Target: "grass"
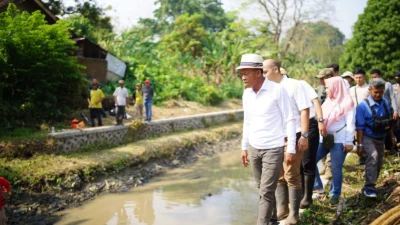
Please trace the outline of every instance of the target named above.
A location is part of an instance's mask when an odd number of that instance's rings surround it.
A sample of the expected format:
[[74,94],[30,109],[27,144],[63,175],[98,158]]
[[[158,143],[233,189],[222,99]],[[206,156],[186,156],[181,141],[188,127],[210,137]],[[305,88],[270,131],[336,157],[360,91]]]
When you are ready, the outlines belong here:
[[0,174],[10,180],[14,186],[29,189],[36,189],[45,187],[52,184],[61,178],[65,177],[72,174],[80,174],[84,179],[89,180],[93,178],[95,174],[119,171],[125,167],[145,162],[152,158],[173,157],[178,150],[197,144],[208,142],[215,142],[221,139],[229,139],[231,134],[239,135],[241,132],[241,123],[234,123],[216,128],[212,128],[169,135],[158,138],[150,139],[136,142],[122,146],[108,149],[98,150],[93,147],[87,147],[78,152],[60,155],[36,155],[29,159],[17,159],[9,160],[2,158],[0,160]]
[[24,128],[18,128],[16,129],[8,132],[4,131],[0,133],[1,138],[0,141],[7,142],[22,141],[26,141],[39,140],[45,137],[50,132],[48,131],[44,131],[36,129]]
[[355,154],[351,154],[346,158],[346,162],[343,171],[344,179],[343,177],[342,196],[344,203],[340,215],[337,212],[338,206],[329,206],[329,196],[324,196],[318,200],[314,200],[314,205],[303,213],[301,220],[299,224],[303,225],[310,224],[368,224],[373,221],[386,211],[400,203],[394,198],[390,198],[393,190],[400,185],[399,180],[399,176],[394,176],[395,173],[400,172],[400,160],[398,156],[391,156],[385,155],[384,160],[384,164],[377,182],[378,198],[374,200],[365,197],[361,192],[364,182],[364,166],[358,166],[358,156]]

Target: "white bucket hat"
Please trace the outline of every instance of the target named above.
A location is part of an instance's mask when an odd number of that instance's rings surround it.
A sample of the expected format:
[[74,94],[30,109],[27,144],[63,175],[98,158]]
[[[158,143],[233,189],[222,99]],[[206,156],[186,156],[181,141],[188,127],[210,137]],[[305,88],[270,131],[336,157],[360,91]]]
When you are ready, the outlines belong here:
[[348,77],[352,77],[350,78],[354,79],[354,76],[352,72],[348,71],[344,72],[341,76],[343,78]]
[[244,69],[248,68],[253,69],[263,69],[263,59],[260,55],[254,54],[243,54],[241,60],[239,67],[236,68],[236,70]]

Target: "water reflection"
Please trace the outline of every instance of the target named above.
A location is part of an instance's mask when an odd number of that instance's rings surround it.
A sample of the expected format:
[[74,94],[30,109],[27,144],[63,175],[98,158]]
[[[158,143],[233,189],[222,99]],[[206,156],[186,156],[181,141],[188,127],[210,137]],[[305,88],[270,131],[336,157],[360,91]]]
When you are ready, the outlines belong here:
[[116,225],[124,224],[147,225],[178,225],[182,224],[199,225],[227,224],[231,225],[254,224],[257,216],[257,206],[258,198],[250,168],[245,169],[240,166],[240,150],[218,154],[210,158],[204,158],[192,165],[170,171],[162,177],[156,178],[144,186],[135,188],[126,193],[104,195],[81,207],[61,212],[62,220],[56,224],[99,224]]

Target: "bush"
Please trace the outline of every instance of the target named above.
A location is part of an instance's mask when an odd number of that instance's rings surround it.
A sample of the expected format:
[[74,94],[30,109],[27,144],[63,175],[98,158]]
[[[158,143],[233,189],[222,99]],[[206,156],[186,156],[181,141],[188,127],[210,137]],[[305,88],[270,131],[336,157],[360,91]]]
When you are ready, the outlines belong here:
[[76,50],[75,42],[71,40],[67,25],[60,21],[53,25],[49,25],[45,20],[45,16],[38,11],[31,14],[18,11],[14,4],[10,4],[6,12],[0,13],[0,103],[1,107],[0,114],[0,129],[11,129],[20,124],[39,124],[43,121],[52,121],[61,120],[73,108],[77,107],[80,101],[85,94],[84,76],[79,71],[80,67],[74,54]]
[[235,83],[233,82],[229,83],[226,83],[222,84],[220,88],[222,93],[223,98],[226,99],[236,98],[241,99],[242,97],[243,92],[244,88],[242,84],[238,82]]
[[203,98],[204,103],[212,105],[216,105],[220,104],[223,100],[222,94],[219,93],[214,86],[205,86],[201,94]]

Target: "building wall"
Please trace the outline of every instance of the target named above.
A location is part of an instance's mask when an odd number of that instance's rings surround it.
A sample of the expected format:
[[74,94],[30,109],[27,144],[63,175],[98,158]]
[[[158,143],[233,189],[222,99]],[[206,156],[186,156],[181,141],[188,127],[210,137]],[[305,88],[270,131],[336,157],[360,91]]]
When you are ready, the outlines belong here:
[[106,83],[107,71],[107,62],[105,59],[101,59],[87,58],[78,57],[78,62],[86,67],[86,69],[83,69],[82,72],[85,73],[87,78],[90,79],[97,78],[100,82],[100,83],[104,84]]
[[117,81],[121,79],[124,79],[111,71],[108,70],[107,73],[107,78],[105,79],[112,81]]
[[243,110],[234,110],[232,111],[228,111],[205,114],[160,120],[152,122],[128,124],[123,126],[111,126],[91,128],[80,130],[74,130],[49,134],[49,138],[53,139],[55,144],[54,153],[73,152],[78,150],[84,146],[89,145],[102,144],[113,144],[118,145],[125,144],[127,135],[131,135],[131,140],[134,141],[145,139],[147,138],[179,131],[200,129],[220,124],[243,120]]

